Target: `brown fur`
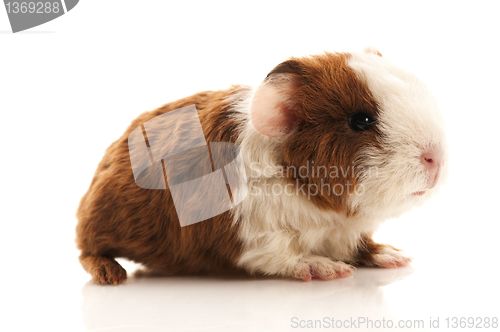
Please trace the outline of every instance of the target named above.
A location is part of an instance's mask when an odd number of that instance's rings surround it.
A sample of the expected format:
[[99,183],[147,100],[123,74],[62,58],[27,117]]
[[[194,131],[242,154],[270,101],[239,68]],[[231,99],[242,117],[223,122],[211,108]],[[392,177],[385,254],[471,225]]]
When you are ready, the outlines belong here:
[[78,224],[76,230],[78,247],[82,252],[80,260],[85,270],[91,274],[95,282],[103,284],[107,283],[118,284],[126,278],[126,271],[112,258],[123,257],[143,264],[149,268],[162,273],[175,274],[193,273],[234,268],[234,263],[240,252],[240,244],[236,236],[238,226],[233,226],[231,211],[205,221],[184,227],[180,227],[169,190],[154,190],[142,189],[135,184],[128,151],[128,137],[132,130],[149,120],[163,113],[193,104],[197,107],[204,132],[208,142],[234,142],[239,130],[238,125],[230,116],[231,112],[223,99],[239,88],[234,87],[226,91],[210,92],[202,92],[164,106],[154,111],[145,113],[135,119],[122,136],[107,149],[104,158],[99,164],[89,189],[82,199],[77,212]]
[[363,235],[359,244],[356,258],[354,264],[358,265],[373,266],[379,265],[374,261],[374,256],[380,253],[383,248],[386,247],[390,248],[394,250],[399,251],[400,250],[390,245],[384,244],[379,244],[373,241],[371,233],[370,235]]
[[[311,200],[319,207],[345,213],[350,216],[357,212],[346,204],[347,198],[357,183],[356,172],[351,171],[353,166],[358,172],[357,153],[364,145],[379,146],[379,134],[375,127],[362,133],[356,132],[349,128],[348,119],[351,114],[362,110],[376,118],[378,114],[378,106],[365,83],[358,79],[346,62],[349,55],[341,53],[327,53],[303,58],[293,58],[275,67],[268,75],[268,79],[278,74],[290,75],[294,80],[293,91],[289,92],[296,118],[296,130],[291,132],[284,144],[284,169],[296,169],[314,161],[314,166],[327,166],[327,176],[319,176],[309,171],[309,177],[301,177],[296,174],[289,173],[288,177],[294,184],[298,180],[301,184],[321,186],[327,183],[331,190],[328,194],[328,187],[324,186],[323,194],[311,196]],[[339,178],[330,177],[330,165],[339,168]],[[344,190],[343,194],[337,195],[333,193],[336,183],[338,188],[349,188],[351,191]],[[340,168],[350,171],[345,178],[340,172]]]

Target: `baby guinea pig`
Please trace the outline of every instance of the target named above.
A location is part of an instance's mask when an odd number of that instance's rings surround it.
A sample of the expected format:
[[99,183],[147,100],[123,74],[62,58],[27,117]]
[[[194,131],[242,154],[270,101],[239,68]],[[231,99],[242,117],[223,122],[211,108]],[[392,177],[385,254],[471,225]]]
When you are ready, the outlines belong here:
[[[76,243],[81,252],[80,263],[97,284],[121,284],[126,278],[126,272],[114,259],[121,257],[140,263],[152,272],[166,275],[243,270],[250,274],[272,275],[309,281],[313,278],[327,280],[349,276],[357,265],[388,267],[406,266],[412,260],[397,248],[372,241],[372,234],[385,219],[396,216],[426,201],[438,188],[446,171],[446,145],[441,116],[436,101],[425,85],[412,74],[395,66],[373,48],[362,52],[332,53],[289,59],[272,69],[258,88],[236,85],[227,90],[201,92],[140,115],[117,141],[107,149],[88,190],[81,200],[77,213]],[[230,142],[239,145],[246,172],[248,195],[234,208],[204,221],[181,227],[169,188],[158,190],[141,188],[135,182],[129,153],[128,138],[132,131],[158,115],[195,104],[207,142]]]

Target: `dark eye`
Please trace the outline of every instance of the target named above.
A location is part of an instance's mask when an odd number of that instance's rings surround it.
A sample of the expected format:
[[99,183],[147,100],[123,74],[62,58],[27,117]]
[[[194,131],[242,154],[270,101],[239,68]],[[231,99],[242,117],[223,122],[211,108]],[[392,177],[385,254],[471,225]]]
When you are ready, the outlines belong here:
[[356,131],[363,131],[369,129],[375,122],[374,118],[370,115],[364,112],[356,112],[349,117],[349,124],[352,129]]

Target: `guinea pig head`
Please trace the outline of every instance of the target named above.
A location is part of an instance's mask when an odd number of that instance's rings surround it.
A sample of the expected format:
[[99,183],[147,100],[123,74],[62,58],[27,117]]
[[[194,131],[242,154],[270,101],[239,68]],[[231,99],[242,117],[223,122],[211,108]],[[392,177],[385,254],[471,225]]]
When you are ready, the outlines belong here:
[[431,196],[442,181],[446,166],[446,145],[442,119],[435,99],[428,89],[416,76],[393,65],[377,51],[369,49],[358,53],[329,53],[299,58],[292,58],[275,67],[255,92],[251,103],[250,114],[251,123],[257,131],[275,141],[281,153],[281,163],[288,180],[306,188],[308,199],[321,208],[344,213],[348,216],[365,213],[377,214],[381,217],[395,216],[421,203]]

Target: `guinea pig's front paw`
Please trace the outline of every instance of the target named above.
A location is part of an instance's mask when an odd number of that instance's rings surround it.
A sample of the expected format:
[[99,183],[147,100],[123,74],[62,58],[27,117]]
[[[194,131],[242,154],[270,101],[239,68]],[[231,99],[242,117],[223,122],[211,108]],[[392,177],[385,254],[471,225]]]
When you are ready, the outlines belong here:
[[386,268],[391,268],[407,266],[413,259],[407,255],[402,251],[394,249],[389,246],[383,246],[379,251],[379,253],[373,255],[373,261],[375,265]]
[[331,280],[337,278],[344,278],[352,275],[354,267],[343,262],[335,262],[326,257],[316,256],[309,256],[304,258],[295,266],[294,277],[305,281],[309,281],[313,278],[324,280]]

